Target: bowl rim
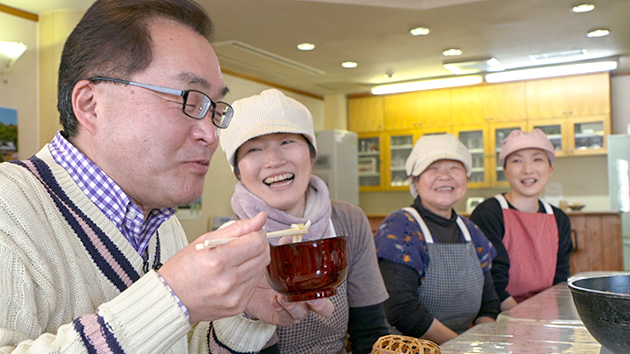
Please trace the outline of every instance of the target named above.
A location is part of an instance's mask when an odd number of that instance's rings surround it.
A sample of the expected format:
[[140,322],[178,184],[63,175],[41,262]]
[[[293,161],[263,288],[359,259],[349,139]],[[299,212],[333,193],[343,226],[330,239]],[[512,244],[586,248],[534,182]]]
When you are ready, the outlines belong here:
[[349,237],[348,235],[335,235],[337,236],[333,236],[316,239],[310,240],[303,240],[299,242],[295,242],[283,244],[273,245],[270,244],[270,247],[277,247],[293,245],[306,244],[306,243],[319,242],[328,239],[346,239],[346,242]]
[[576,282],[583,280],[587,280],[601,278],[611,278],[615,277],[624,276],[630,277],[630,274],[618,274],[614,275],[602,275],[583,277],[567,281],[568,287],[572,290],[576,290],[588,293],[593,293],[611,297],[630,298],[630,294],[618,293],[619,292],[606,291],[591,289],[574,284]]

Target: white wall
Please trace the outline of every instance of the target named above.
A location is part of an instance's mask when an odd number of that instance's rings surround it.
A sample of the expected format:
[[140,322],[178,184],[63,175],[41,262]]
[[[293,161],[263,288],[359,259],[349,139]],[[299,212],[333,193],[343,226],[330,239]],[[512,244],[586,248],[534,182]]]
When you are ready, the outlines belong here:
[[26,19],[0,12],[0,41],[15,41],[22,42],[27,45],[28,49],[14,64],[11,70],[0,82],[0,106],[18,110],[18,158],[23,159],[28,158],[40,149],[37,140],[39,128],[38,121],[38,69],[37,23]]
[[612,121],[612,125],[611,129],[613,134],[630,134],[630,74],[626,74],[628,75],[616,76],[611,77],[611,99]]

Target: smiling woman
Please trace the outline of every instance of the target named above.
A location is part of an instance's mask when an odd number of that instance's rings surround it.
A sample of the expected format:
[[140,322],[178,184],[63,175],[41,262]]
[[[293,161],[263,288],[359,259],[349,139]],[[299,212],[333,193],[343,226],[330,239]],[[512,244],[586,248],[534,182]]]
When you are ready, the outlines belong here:
[[471,173],[472,156],[470,152],[453,134],[422,136],[416,143],[405,164],[407,175],[411,178],[410,191],[415,200],[411,206],[394,212],[385,219],[375,234],[375,240],[380,268],[391,298],[384,303],[387,319],[397,332],[407,336],[425,338],[440,344],[455,337],[473,324],[494,321],[499,311],[499,305],[489,272],[491,262],[496,252],[490,243],[473,223],[454,212],[453,205],[465,196],[467,188],[467,178]]
[[555,151],[554,146],[542,130],[536,128],[529,132],[514,130],[503,140],[499,161],[510,184],[511,189],[507,193],[498,195],[485,201],[475,208],[471,218],[491,241],[497,250],[498,254],[493,263],[492,272],[497,293],[502,303],[502,310],[507,310],[524,300],[555,284],[568,280],[570,266],[569,258],[573,248],[571,238],[571,229],[569,217],[561,210],[539,199],[554,170]]
[[[267,280],[261,283],[246,311],[248,315],[276,325],[277,342],[268,349],[276,349],[283,353],[338,353],[345,347],[346,330],[349,335],[353,354],[370,353],[373,344],[380,336],[388,334],[382,304],[387,295],[377,264],[372,234],[366,217],[359,208],[348,203],[330,200],[328,189],[325,183],[311,172],[317,153],[317,148],[311,115],[305,106],[274,88],[254,96],[238,100],[233,105],[235,114],[233,123],[226,129],[221,131],[221,145],[238,180],[231,204],[236,218],[244,219],[263,211],[269,215],[265,227],[268,232],[289,228],[293,224],[305,224],[309,219],[312,223],[302,242],[279,246],[281,241],[270,239],[272,245],[272,263],[279,264],[273,258],[279,256],[301,260],[313,258],[308,244],[326,244],[340,238],[333,237],[347,235],[348,267],[347,279],[336,287],[334,292],[327,289],[321,292],[323,299],[295,302],[309,298],[302,295],[286,294],[288,298],[272,290]],[[330,309],[335,311],[316,311],[320,316],[305,316],[310,310],[324,307]],[[278,269],[271,266],[268,270],[271,280]],[[287,259],[280,259],[285,268],[293,264]],[[297,254],[278,251],[285,246]],[[365,284],[370,284],[371,292],[363,291]],[[218,327],[229,326],[222,321],[217,321]],[[323,267],[315,273],[328,273]],[[301,283],[297,279],[287,283]]]

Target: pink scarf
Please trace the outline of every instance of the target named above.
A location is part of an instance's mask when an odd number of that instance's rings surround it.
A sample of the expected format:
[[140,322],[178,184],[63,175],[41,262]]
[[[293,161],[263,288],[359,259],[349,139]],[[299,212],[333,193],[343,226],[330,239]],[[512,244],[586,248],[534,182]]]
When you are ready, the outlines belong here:
[[[268,232],[291,228],[291,224],[305,224],[308,220],[312,220],[307,234],[303,238],[304,241],[326,238],[334,236],[330,234],[330,221],[332,209],[327,186],[319,177],[312,175],[309,185],[306,192],[306,206],[303,218],[295,217],[288,214],[283,211],[271,207],[263,200],[246,189],[244,185],[239,181],[235,186],[235,191],[231,200],[231,205],[234,212],[239,219],[248,219],[253,217],[261,211],[267,212],[268,218],[264,228]],[[275,244],[278,240],[270,238],[270,243]]]

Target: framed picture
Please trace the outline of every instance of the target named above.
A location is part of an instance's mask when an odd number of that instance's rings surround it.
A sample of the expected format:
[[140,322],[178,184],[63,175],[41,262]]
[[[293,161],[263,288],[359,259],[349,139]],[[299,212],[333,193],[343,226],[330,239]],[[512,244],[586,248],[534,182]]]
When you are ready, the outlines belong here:
[[358,170],[359,174],[375,174],[379,172],[378,169],[378,162],[376,157],[360,157],[358,161]]
[[18,160],[18,153],[17,140],[18,136],[17,125],[17,110],[12,108],[0,107],[0,162],[14,160]]

